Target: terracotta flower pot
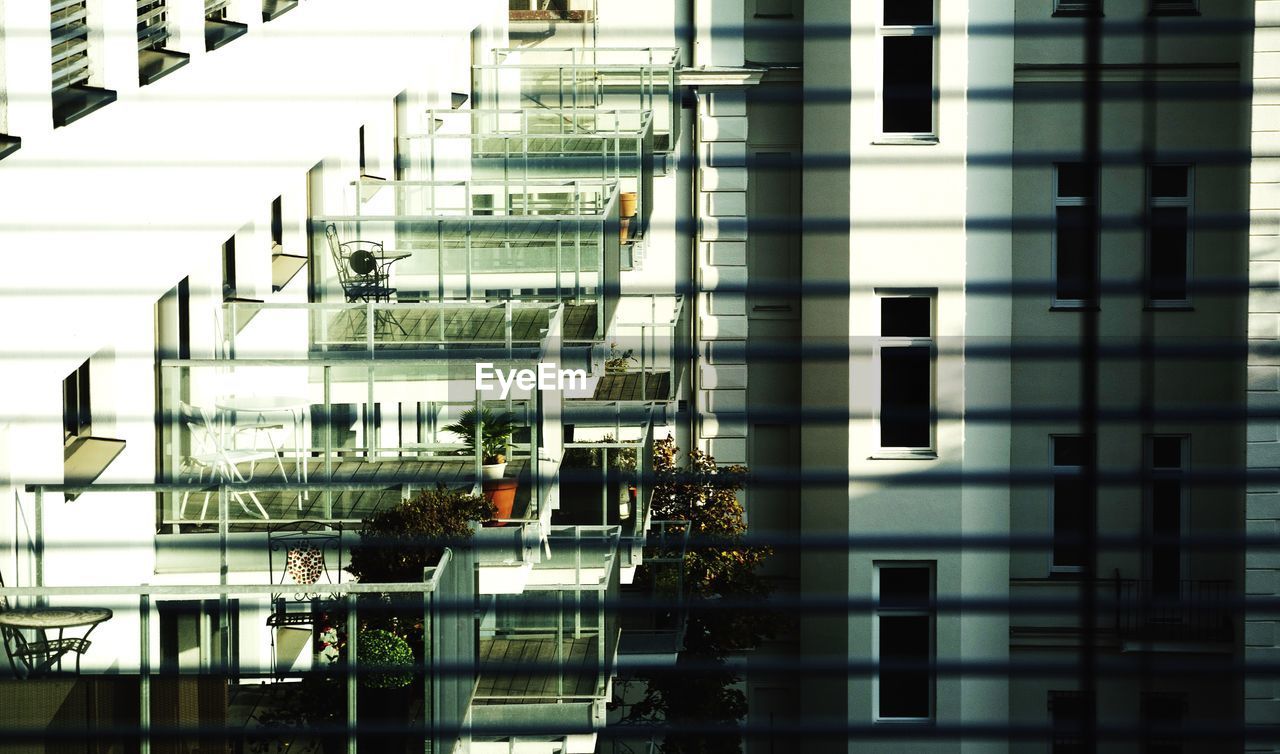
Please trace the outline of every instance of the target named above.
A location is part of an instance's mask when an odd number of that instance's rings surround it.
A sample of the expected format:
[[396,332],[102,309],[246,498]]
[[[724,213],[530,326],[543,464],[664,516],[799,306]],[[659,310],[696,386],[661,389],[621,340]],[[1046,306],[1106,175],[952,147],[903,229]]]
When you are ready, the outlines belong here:
[[[494,519],[507,519],[511,517],[513,509],[518,482],[516,479],[503,479],[483,481],[483,494],[495,507]],[[493,521],[490,525],[500,527],[506,524],[502,521]]]
[[619,197],[620,217],[629,218],[635,215],[637,211],[638,201],[637,192],[621,192]]

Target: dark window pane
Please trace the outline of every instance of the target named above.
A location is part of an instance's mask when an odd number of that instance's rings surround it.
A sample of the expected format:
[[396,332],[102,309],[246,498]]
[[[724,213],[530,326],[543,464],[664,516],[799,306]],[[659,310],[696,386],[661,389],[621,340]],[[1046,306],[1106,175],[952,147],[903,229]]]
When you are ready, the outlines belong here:
[[1093,453],[1092,443],[1089,439],[1081,436],[1059,436],[1053,438],[1053,464],[1057,466],[1083,466],[1088,458]]
[[883,116],[883,131],[887,133],[929,133],[933,132],[932,113],[933,91],[933,38],[929,36],[884,37]]
[[922,297],[900,298],[881,298],[881,328],[883,337],[913,337],[928,338],[931,334],[930,299]]
[[925,567],[891,567],[880,569],[880,579],[879,600],[881,607],[928,607],[932,590],[930,569]]
[[1053,565],[1058,566],[1081,566],[1084,562],[1083,538],[1085,533],[1087,496],[1083,480],[1078,477],[1061,476],[1054,480],[1053,515]]
[[1182,526],[1181,513],[1181,484],[1172,480],[1159,480],[1153,484],[1151,513],[1152,537],[1157,540],[1152,546],[1150,553],[1152,573],[1152,588],[1156,596],[1178,596],[1181,576],[1181,548],[1176,540],[1181,534]]
[[1096,174],[1094,170],[1084,163],[1065,163],[1057,165],[1057,193],[1059,197],[1093,198],[1096,190]]
[[1094,235],[1096,230],[1091,223],[1093,207],[1058,207],[1056,215],[1056,297],[1060,300],[1076,300],[1089,301],[1094,299],[1096,288],[1096,265]]
[[879,621],[879,644],[881,668],[879,682],[879,716],[884,717],[905,717],[924,718],[930,716],[930,697],[931,672],[929,666],[931,645],[930,628],[931,620],[929,616],[880,616]]
[[1182,468],[1182,437],[1154,437],[1152,441],[1153,466],[1157,468]]
[[1186,197],[1188,193],[1188,168],[1184,166],[1152,166],[1151,171],[1151,196],[1156,197]]
[[928,26],[933,24],[933,17],[934,5],[933,0],[884,0],[884,26]]
[[923,347],[887,348],[881,350],[881,447],[929,447],[931,421],[930,348]]
[[1150,248],[1150,295],[1153,300],[1186,300],[1188,216],[1186,208],[1176,207],[1161,207],[1151,209]]

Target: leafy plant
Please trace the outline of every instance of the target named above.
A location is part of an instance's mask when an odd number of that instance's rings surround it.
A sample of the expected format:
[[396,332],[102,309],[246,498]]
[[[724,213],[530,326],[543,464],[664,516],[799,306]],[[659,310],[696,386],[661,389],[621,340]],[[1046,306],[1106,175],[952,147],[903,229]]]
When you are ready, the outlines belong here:
[[[653,518],[688,521],[690,542],[683,559],[683,577],[677,580],[687,607],[684,648],[677,660],[676,672],[655,672],[639,676],[646,685],[645,696],[625,712],[625,721],[658,725],[672,731],[665,736],[661,749],[667,754],[729,754],[741,751],[741,736],[735,729],[747,710],[746,696],[735,685],[741,680],[726,663],[729,655],[755,648],[776,632],[780,619],[765,603],[771,589],[758,573],[759,566],[771,553],[770,548],[747,544],[743,538],[747,531],[744,511],[738,496],[747,481],[747,470],[740,466],[718,467],[713,456],[690,450],[686,467],[679,464],[679,450],[671,436],[655,443],[653,461]],[[669,574],[654,573],[655,592],[669,591],[674,584]],[[721,609],[718,602],[757,601],[756,609]],[[690,732],[719,727],[725,732]]]
[[357,650],[358,666],[362,672],[362,684],[369,688],[401,688],[407,686],[412,682],[415,660],[413,652],[407,641],[403,638],[383,629],[368,629],[358,635]]
[[427,489],[393,507],[381,510],[364,519],[360,532],[360,543],[351,547],[351,561],[346,570],[363,583],[417,582],[423,579],[423,569],[438,562],[446,546],[463,542],[472,536],[472,522],[490,519],[494,514],[494,506],[485,497],[442,486],[432,489]]
[[[479,415],[482,424],[481,435],[483,464],[501,463],[505,461],[505,454],[512,434],[517,426],[511,413],[496,414],[484,408]],[[475,409],[468,409],[462,413],[457,421],[444,427],[444,430],[460,436],[471,454],[475,454],[476,416]]]

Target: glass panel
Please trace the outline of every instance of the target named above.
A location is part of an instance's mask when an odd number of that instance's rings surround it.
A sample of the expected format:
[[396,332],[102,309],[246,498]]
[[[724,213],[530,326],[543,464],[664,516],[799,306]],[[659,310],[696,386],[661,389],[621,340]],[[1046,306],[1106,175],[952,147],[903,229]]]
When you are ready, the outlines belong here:
[[1189,170],[1187,166],[1152,166],[1151,171],[1151,196],[1156,197],[1186,197],[1188,193],[1188,178]]
[[1185,207],[1157,207],[1151,209],[1150,250],[1150,295],[1152,300],[1184,301],[1187,296],[1187,257],[1188,213]]
[[1086,532],[1086,512],[1085,507],[1088,503],[1087,491],[1080,477],[1058,476],[1054,482],[1053,511],[1053,566],[1081,566],[1084,561],[1084,549],[1083,538]]
[[1064,163],[1056,166],[1057,172],[1057,197],[1068,197],[1093,198],[1097,189],[1096,172],[1087,165],[1082,163]]
[[[924,718],[930,716],[930,695],[931,673],[926,665],[930,659],[931,638],[930,634],[931,618],[927,616],[887,616],[879,616],[879,660],[883,667],[879,675],[879,716],[883,718]],[[917,665],[922,667],[894,668],[895,664]]]
[[931,355],[929,347],[911,347],[907,348],[884,348],[881,352],[882,371],[881,376],[881,447],[909,447],[922,448],[931,446]]
[[928,338],[931,334],[931,299],[924,297],[886,297],[881,299],[881,333],[883,337],[905,337]]
[[1096,295],[1097,264],[1093,232],[1091,221],[1094,211],[1093,207],[1057,207],[1056,212],[1056,298],[1060,300],[1081,301],[1092,301]]
[[933,24],[934,0],[884,0],[884,26],[928,26]]
[[881,567],[879,571],[880,584],[879,593],[879,603],[881,607],[892,607],[896,608],[913,607],[919,608],[928,607],[932,590],[931,570],[927,567]]
[[933,52],[934,40],[932,36],[884,37],[883,114],[883,131],[887,133],[933,133]]

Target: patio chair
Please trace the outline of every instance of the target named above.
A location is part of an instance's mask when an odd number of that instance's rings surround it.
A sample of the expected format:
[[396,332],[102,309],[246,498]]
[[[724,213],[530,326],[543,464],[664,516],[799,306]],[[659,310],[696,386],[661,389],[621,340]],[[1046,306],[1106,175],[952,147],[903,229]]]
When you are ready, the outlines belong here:
[[[337,585],[343,567],[342,524],[309,520],[289,521],[272,527],[267,532],[269,571],[272,583],[287,587],[271,594],[272,610],[266,620],[266,625],[272,627],[271,646],[273,667],[277,667],[276,628],[309,627],[314,630],[318,615],[326,604],[336,601],[337,595],[326,591],[326,585]],[[291,606],[305,606],[305,609],[290,609]],[[331,561],[335,567],[330,569]]]
[[[210,483],[238,482],[247,483],[253,479],[255,461],[275,460],[282,480],[287,478],[280,452],[269,432],[283,425],[254,424],[237,427],[226,427],[205,409],[180,402],[180,419],[191,437],[191,451],[183,460],[184,475],[189,482],[193,471],[197,483],[204,482],[207,471]],[[252,502],[263,520],[271,518],[253,491],[232,490],[231,495],[248,515],[254,515],[245,502],[245,496]],[[236,448],[238,436],[250,431],[256,435],[249,448]],[[184,492],[178,513],[178,519],[183,519],[190,494],[189,490]],[[257,448],[257,433],[265,434],[271,448]],[[205,520],[210,494],[206,489],[200,517],[201,521]],[[249,464],[248,477],[240,471],[241,464]]]
[[395,259],[385,260],[383,243],[359,240],[340,242],[335,224],[330,223],[326,227],[325,232],[332,259],[347,302],[391,302],[397,291],[389,285],[390,267]]

